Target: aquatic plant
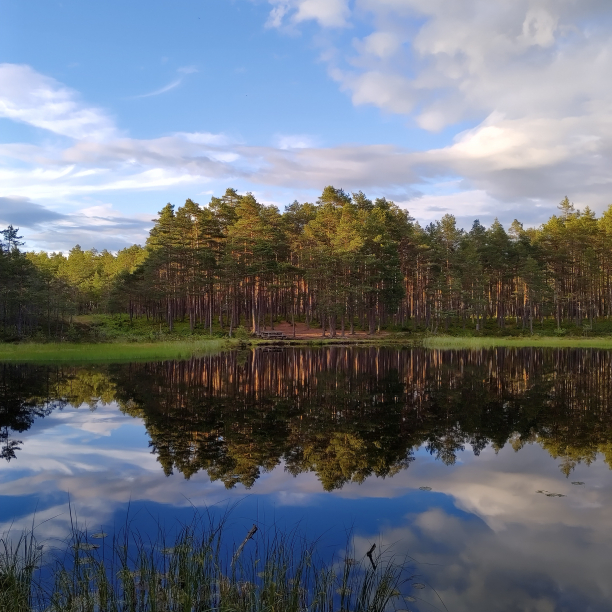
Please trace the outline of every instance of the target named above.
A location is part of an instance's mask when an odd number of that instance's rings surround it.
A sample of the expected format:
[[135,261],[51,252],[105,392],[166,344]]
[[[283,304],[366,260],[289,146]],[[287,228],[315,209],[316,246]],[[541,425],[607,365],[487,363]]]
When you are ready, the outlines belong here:
[[344,557],[324,561],[317,551],[317,541],[309,541],[296,529],[285,531],[278,528],[253,528],[238,548],[228,538],[226,526],[227,515],[216,521],[208,515],[199,515],[189,524],[180,526],[173,538],[161,526],[154,540],[128,525],[111,537],[102,532],[91,535],[73,526],[71,537],[58,548],[49,551],[41,564],[42,552],[32,532],[22,535],[14,545],[7,536],[0,540],[4,552],[0,558],[0,610],[15,612],[260,612],[330,612],[334,610],[361,612],[382,612],[392,608],[410,582],[406,559],[398,561],[388,550],[373,556],[374,545],[362,559],[356,559],[349,541]]
[[42,547],[38,545],[32,531],[20,534],[15,541],[12,537],[10,532],[4,537],[0,539],[0,612],[28,612],[32,609],[33,581],[34,573],[39,567],[42,555]]

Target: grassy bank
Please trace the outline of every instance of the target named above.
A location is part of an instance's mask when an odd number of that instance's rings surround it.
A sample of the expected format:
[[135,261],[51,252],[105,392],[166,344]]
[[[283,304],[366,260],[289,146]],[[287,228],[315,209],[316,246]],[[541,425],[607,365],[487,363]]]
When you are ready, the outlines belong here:
[[428,336],[423,338],[422,344],[425,348],[438,349],[483,349],[499,347],[568,348],[577,348],[612,349],[612,337],[555,337],[534,335],[526,337],[478,337]]
[[153,540],[128,527],[114,536],[99,532],[92,534],[74,529],[70,540],[55,547],[37,542],[30,533],[15,541],[0,538],[0,610],[15,612],[111,612],[190,612],[194,611],[243,612],[326,612],[337,610],[360,612],[381,612],[405,607],[403,600],[414,585],[419,589],[425,586],[411,580],[405,560],[397,560],[390,554],[375,554],[375,548],[362,551],[359,559],[350,541],[343,554],[326,561],[319,555],[316,543],[310,543],[297,531],[284,532],[276,528],[255,527],[246,534],[243,541],[233,541],[226,534],[224,522],[199,517],[191,525],[183,526],[173,540],[161,529]]
[[145,360],[172,359],[186,359],[192,356],[215,353],[238,344],[235,340],[213,338],[159,342],[122,342],[100,343],[46,343],[0,344],[0,361],[53,363],[118,362]]
[[[71,364],[187,359],[193,356],[212,354],[245,345],[243,340],[223,338],[202,339],[197,337],[190,340],[171,340],[152,342],[63,343],[46,343],[0,344],[0,362],[62,363]],[[406,346],[422,346],[429,349],[482,349],[507,347],[612,349],[612,337],[590,337],[586,338],[538,336],[520,337],[481,337],[408,334],[395,334],[355,339],[350,338],[293,340],[271,342],[252,339],[246,344],[252,347],[283,346],[326,347],[347,345],[364,347],[371,346],[389,347]]]

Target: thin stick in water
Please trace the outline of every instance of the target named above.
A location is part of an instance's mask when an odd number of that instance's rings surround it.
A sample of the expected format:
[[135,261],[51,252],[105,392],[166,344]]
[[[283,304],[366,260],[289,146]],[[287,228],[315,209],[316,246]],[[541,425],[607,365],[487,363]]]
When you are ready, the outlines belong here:
[[376,570],[376,565],[373,559],[372,554],[376,547],[376,544],[374,543],[367,553],[366,553],[371,563],[374,570]]
[[258,530],[257,525],[256,527],[255,523],[241,544],[238,548],[232,559],[231,565],[233,566],[235,562],[241,554],[242,550],[249,539],[251,539]]

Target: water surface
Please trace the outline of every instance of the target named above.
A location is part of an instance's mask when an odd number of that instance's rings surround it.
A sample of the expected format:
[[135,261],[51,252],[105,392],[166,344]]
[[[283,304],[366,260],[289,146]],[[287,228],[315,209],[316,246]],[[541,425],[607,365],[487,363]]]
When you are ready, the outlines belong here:
[[40,538],[63,538],[69,530],[68,498],[80,521],[93,529],[113,530],[129,517],[143,530],[188,519],[197,508],[219,512],[239,501],[230,521],[239,542],[254,521],[264,529],[298,523],[331,554],[342,551],[347,531],[352,529],[361,555],[374,543],[391,546],[398,555],[408,554],[426,589],[410,592],[418,601],[405,605],[412,610],[443,609],[438,595],[450,611],[538,610],[609,610],[612,593],[610,583],[612,451],[612,353],[595,350],[500,349],[484,351],[407,350],[338,348],[237,351],[193,360],[84,367],[0,365],[0,531],[30,524],[35,514]]

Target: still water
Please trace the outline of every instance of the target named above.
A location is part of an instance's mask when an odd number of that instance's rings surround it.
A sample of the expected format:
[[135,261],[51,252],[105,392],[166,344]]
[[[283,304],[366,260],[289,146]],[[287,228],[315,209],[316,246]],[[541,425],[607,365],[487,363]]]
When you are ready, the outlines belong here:
[[35,523],[39,538],[62,539],[70,530],[69,500],[73,515],[91,529],[112,530],[130,520],[142,531],[189,520],[195,511],[223,512],[232,506],[231,525],[239,542],[254,521],[262,529],[299,525],[331,555],[343,550],[348,532],[353,534],[358,553],[364,554],[373,542],[411,558],[412,569],[426,588],[412,593],[411,610],[487,611],[610,611],[612,604],[612,352],[592,350],[501,349],[484,351],[336,348],[239,351],[185,361],[120,364],[91,367],[0,365],[0,533]]

